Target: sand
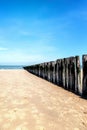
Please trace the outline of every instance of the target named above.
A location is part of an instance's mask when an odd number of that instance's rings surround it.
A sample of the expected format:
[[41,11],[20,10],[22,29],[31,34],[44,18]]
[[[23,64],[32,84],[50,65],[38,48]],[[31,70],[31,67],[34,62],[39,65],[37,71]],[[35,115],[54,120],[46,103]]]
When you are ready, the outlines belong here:
[[35,76],[31,74],[24,70],[0,70],[0,130],[87,130],[87,100],[83,99],[76,95],[63,89],[63,88],[57,86],[49,82]]

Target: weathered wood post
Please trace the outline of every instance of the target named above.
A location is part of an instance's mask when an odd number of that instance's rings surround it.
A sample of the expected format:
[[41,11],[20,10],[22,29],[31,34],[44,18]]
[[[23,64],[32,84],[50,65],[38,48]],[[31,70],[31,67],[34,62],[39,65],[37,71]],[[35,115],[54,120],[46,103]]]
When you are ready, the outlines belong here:
[[37,76],[39,76],[39,63],[37,66]]
[[61,63],[60,65],[61,61],[59,58],[57,61],[57,65],[58,73],[57,77],[58,81],[57,79],[57,84],[60,85],[61,75]]
[[61,59],[61,79],[60,84],[61,82],[61,87],[63,87],[63,59]]
[[46,61],[46,81],[48,78],[48,63]]
[[34,65],[34,74],[36,74],[36,65]]
[[46,73],[45,75],[46,71],[45,61],[44,64],[44,80],[45,78]]
[[71,71],[72,63],[72,57],[70,57],[69,60],[69,88],[72,92],[72,75]]
[[60,85],[60,80],[61,72],[60,59],[58,61],[58,85]]
[[37,76],[39,76],[39,64],[35,65],[37,66]]
[[65,59],[61,59],[61,65],[62,77],[62,87],[66,88],[65,87]]
[[31,68],[32,74],[33,72],[33,65]]
[[40,64],[38,64],[38,75],[40,78]]
[[44,77],[47,81],[47,62],[45,62],[44,65],[44,73],[45,75]]
[[38,76],[42,77],[42,64],[40,64],[40,70],[39,74],[41,75]]
[[41,63],[41,78],[43,78],[43,64],[45,63]]
[[73,61],[74,57],[69,57],[68,60],[68,90],[75,91],[73,89],[76,87],[71,85],[73,84],[72,81],[73,83],[72,78],[74,74],[74,72],[73,68],[74,70],[73,65]]
[[[36,65],[34,65],[34,74],[36,74]],[[30,69],[31,71],[31,66]]]
[[82,57],[83,69],[83,82],[82,95],[86,96],[85,95],[87,96],[87,55],[83,55]]
[[25,68],[29,73],[30,67],[31,66],[28,67],[27,65]]
[[44,80],[45,76],[45,63],[42,63],[42,77]]
[[48,81],[50,81],[50,62],[48,62]]
[[36,65],[34,65],[34,73],[36,76]]
[[55,84],[59,83],[58,82],[58,68],[57,59],[55,62]]
[[48,77],[48,65],[46,61],[45,63],[45,77],[46,81]]
[[27,70],[31,72],[32,74],[31,67],[32,66],[28,67],[27,66]]
[[32,73],[33,73],[33,67],[31,66],[26,68],[29,70],[28,71]]
[[45,61],[44,63],[44,78],[45,80],[46,70]]
[[68,67],[67,58],[65,58],[65,87],[67,90],[68,86]]
[[50,63],[50,82],[53,82],[53,71],[52,60]]
[[31,74],[32,72],[32,65],[31,67]]
[[76,70],[75,83],[76,81],[75,86],[75,93],[79,93],[77,94],[82,95],[82,90],[81,79],[82,81],[81,76],[81,70],[80,61],[80,57],[78,56],[74,57],[76,58]]
[[38,72],[37,67],[37,63],[36,65],[36,76]]
[[70,57],[70,80],[69,78],[70,82],[70,90],[74,92],[75,90],[75,71],[76,61],[75,57]]
[[54,61],[53,63],[52,61],[53,71],[53,83],[55,83],[55,67],[56,61]]
[[30,66],[26,68],[28,69],[27,70],[31,73],[32,73],[31,68],[31,66]]
[[70,68],[71,64],[70,63],[70,58],[72,57],[70,57],[66,60],[68,60],[68,90],[70,90],[70,76],[71,78]]
[[41,77],[41,64],[39,64],[39,77]]

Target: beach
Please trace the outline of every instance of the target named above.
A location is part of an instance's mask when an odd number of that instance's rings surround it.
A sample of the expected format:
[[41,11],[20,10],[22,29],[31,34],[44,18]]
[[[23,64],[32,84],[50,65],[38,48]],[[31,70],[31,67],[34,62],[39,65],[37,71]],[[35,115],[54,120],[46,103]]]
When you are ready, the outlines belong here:
[[62,88],[36,76],[31,74],[24,70],[20,69],[13,70],[7,69],[9,70],[0,70],[0,130],[87,130],[87,100],[80,97],[71,92],[67,91]]

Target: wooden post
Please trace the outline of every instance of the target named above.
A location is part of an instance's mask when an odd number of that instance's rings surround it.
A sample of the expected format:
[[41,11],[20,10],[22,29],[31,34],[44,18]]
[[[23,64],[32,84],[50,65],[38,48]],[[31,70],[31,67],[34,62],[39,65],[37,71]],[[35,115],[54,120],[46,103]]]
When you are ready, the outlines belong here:
[[81,77],[81,70],[80,61],[80,57],[78,56],[74,57],[76,58],[76,74],[75,79],[76,77],[75,89],[75,93],[79,93],[77,94],[82,95],[82,91],[81,80],[82,80]]
[[55,67],[56,61],[54,61],[53,63],[52,61],[53,71],[53,83],[55,83]]
[[58,82],[58,68],[57,59],[55,62],[55,84],[59,83]]
[[53,82],[53,71],[52,60],[50,63],[50,82]]
[[74,92],[75,92],[75,72],[76,62],[76,58],[75,57],[71,57],[70,60],[70,90]]
[[42,63],[42,77],[44,80],[45,76],[45,63]]
[[87,55],[83,55],[82,57],[83,67],[83,82],[82,95],[87,95]]
[[44,65],[44,77],[47,81],[47,62],[45,62]]
[[45,78],[47,81],[48,73],[48,69],[47,62],[45,62]]
[[48,81],[50,81],[50,62],[48,62]]
[[38,64],[38,75],[40,78],[40,64]]
[[68,84],[69,80],[69,71],[68,73],[69,69],[69,58],[66,58],[65,61],[65,88],[68,89],[68,85],[69,83]]
[[66,88],[65,87],[65,59],[61,59],[61,65],[62,77],[62,87]]
[[40,77],[42,77],[42,64],[40,64]]
[[60,68],[61,70],[60,65],[60,60],[58,58],[57,63],[58,74],[57,77],[57,84],[60,85]]

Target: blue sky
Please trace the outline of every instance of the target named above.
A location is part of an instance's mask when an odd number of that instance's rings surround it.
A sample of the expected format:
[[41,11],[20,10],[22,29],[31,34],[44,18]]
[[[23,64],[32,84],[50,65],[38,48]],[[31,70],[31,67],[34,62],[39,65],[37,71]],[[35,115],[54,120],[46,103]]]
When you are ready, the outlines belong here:
[[21,64],[25,65],[44,62],[45,61],[55,60],[61,58],[78,55],[86,54],[87,52],[87,1],[85,0],[0,0],[0,64],[15,64],[19,65]]

